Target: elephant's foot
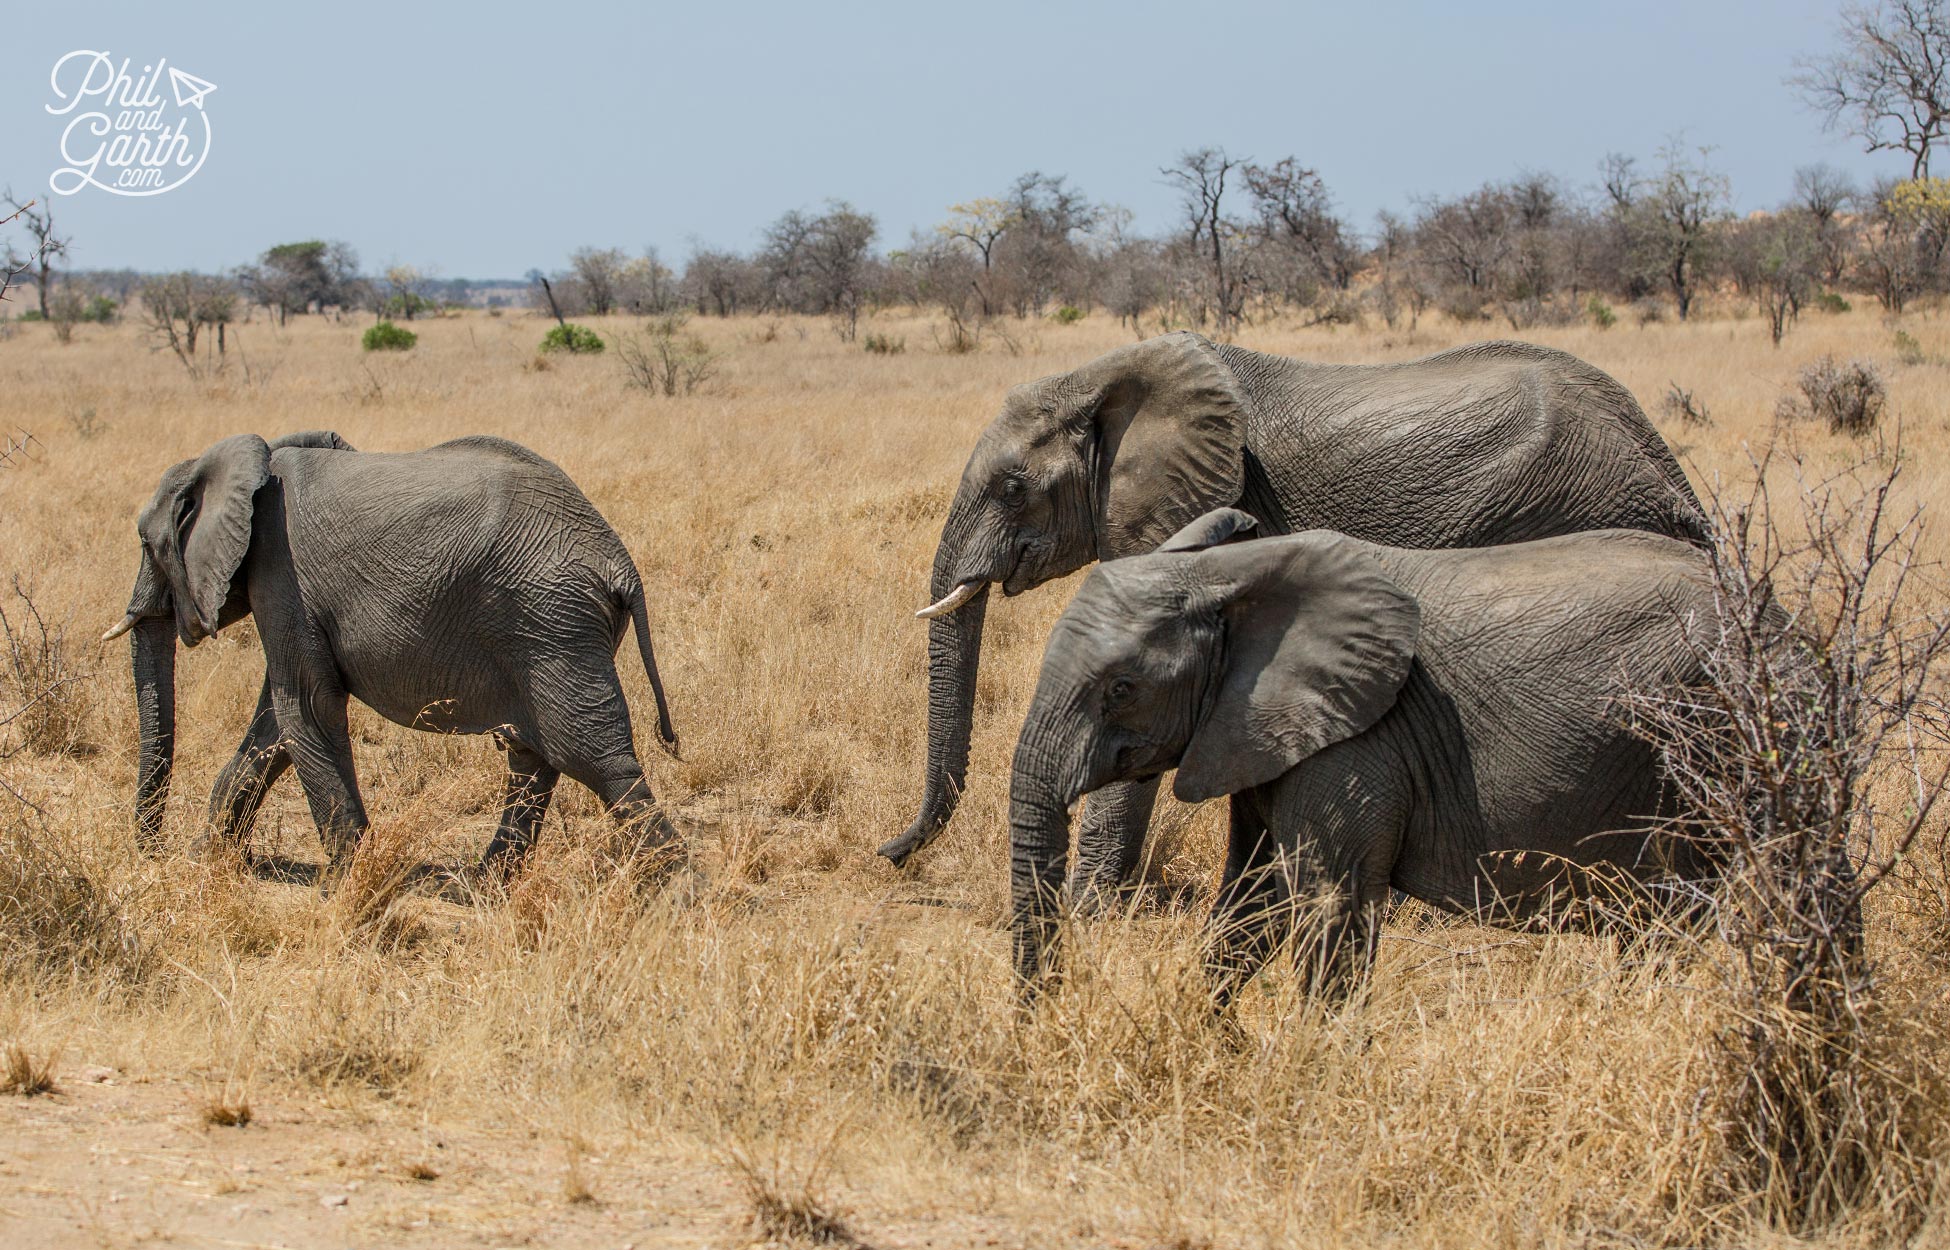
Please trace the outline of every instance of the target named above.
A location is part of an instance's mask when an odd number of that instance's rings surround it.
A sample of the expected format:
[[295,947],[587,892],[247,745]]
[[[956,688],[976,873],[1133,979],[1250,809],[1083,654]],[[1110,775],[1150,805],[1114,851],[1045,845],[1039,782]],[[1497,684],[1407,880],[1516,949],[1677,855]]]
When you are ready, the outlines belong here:
[[186,853],[192,862],[241,874],[250,872],[257,862],[247,841],[224,836],[213,830],[208,830],[194,841]]

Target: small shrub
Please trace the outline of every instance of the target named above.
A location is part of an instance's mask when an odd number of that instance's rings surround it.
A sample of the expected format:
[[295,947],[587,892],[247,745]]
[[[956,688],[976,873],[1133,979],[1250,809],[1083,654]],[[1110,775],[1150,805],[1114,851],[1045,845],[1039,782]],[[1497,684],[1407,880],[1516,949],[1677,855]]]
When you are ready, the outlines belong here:
[[1887,403],[1887,386],[1873,362],[1856,358],[1840,364],[1831,356],[1823,356],[1800,373],[1795,389],[1784,395],[1777,404],[1776,415],[1781,420],[1823,420],[1832,432],[1860,435],[1875,429]]
[[417,343],[417,334],[395,324],[389,320],[381,320],[364,332],[361,345],[365,351],[402,351],[412,349]]
[[1617,323],[1617,316],[1613,308],[1598,295],[1594,294],[1589,298],[1585,310],[1595,327],[1601,330],[1609,329]]
[[540,373],[551,371],[554,367],[546,356],[538,354],[524,362],[523,370],[527,372]]
[[1641,327],[1652,324],[1663,323],[1666,315],[1664,303],[1656,297],[1648,296],[1636,301],[1633,306],[1637,324]]
[[19,313],[17,320],[24,323],[29,322],[40,322],[47,319],[35,308],[28,308]]
[[87,301],[81,314],[81,320],[98,324],[109,324],[115,321],[118,315],[119,305],[107,295],[97,294]]
[[1852,307],[1849,301],[1837,292],[1821,292],[1812,299],[1813,306],[1820,311],[1832,314],[1848,313]]
[[68,418],[69,425],[81,440],[89,441],[109,428],[108,424],[100,420],[97,409],[92,406],[86,406],[71,414]]
[[566,351],[571,354],[599,354],[606,348],[604,342],[595,332],[573,323],[563,323],[549,330],[541,343],[540,350],[545,353]]
[[1897,329],[1894,336],[1894,344],[1899,363],[1911,366],[1925,363],[1928,357],[1921,344],[1905,330]]
[[1662,398],[1661,409],[1667,417],[1691,426],[1709,426],[1713,423],[1705,404],[1697,402],[1692,392],[1680,387],[1676,382],[1669,382],[1669,389]]
[[4,1062],[0,1062],[0,1092],[30,1097],[55,1092],[56,1086],[53,1076],[53,1062],[51,1058],[37,1060],[21,1045],[11,1044],[5,1049]]
[[203,1121],[213,1126],[224,1127],[243,1127],[252,1123],[253,1113],[247,1097],[230,1091],[226,1091],[210,1097],[202,1103],[200,1110]]
[[863,349],[870,354],[889,355],[902,354],[905,349],[905,339],[876,333],[868,333],[863,340]]
[[0,607],[0,689],[7,697],[0,700],[0,753],[17,746],[42,755],[92,755],[84,728],[89,708],[89,685],[68,641],[64,624],[50,624],[16,576],[12,590],[20,605],[15,616]]
[[1066,325],[1074,324],[1084,319],[1085,315],[1084,310],[1076,306],[1067,304],[1058,307],[1051,315],[1051,319],[1059,324]]
[[715,377],[720,363],[718,357],[702,339],[694,335],[679,335],[687,319],[678,313],[650,321],[644,337],[624,336],[618,339],[618,356],[624,367],[626,385],[671,396],[693,394]]

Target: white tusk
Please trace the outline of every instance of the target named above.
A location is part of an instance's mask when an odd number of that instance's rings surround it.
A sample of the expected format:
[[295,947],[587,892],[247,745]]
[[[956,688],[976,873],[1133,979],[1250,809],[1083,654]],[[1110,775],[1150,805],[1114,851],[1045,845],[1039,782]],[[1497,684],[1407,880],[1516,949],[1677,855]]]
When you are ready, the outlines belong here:
[[972,580],[961,583],[940,601],[916,612],[916,618],[929,619],[947,614],[956,610],[985,589],[987,582],[980,580]]
[[105,632],[101,637],[103,642],[111,641],[122,636],[130,631],[137,619],[131,612],[120,622]]

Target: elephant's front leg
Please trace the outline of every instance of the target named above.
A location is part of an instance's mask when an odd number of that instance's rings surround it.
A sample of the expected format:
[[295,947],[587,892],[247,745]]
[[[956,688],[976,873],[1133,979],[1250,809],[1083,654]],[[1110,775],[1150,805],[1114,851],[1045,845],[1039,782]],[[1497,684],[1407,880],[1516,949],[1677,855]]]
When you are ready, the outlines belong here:
[[208,815],[210,827],[198,853],[220,850],[246,851],[258,809],[270,788],[291,764],[291,755],[280,733],[273,704],[272,691],[268,674],[251,721],[237,752],[222,771],[212,791]]
[[492,880],[505,880],[517,870],[532,850],[560,773],[536,752],[511,744],[508,749],[508,774],[499,828],[484,855],[481,865],[482,874]]
[[1212,915],[1206,965],[1217,1009],[1225,1012],[1242,986],[1258,973],[1287,935],[1291,911],[1285,906],[1288,886],[1274,839],[1249,799],[1236,795],[1229,800],[1231,808],[1227,857]]
[[1161,779],[1155,776],[1146,780],[1114,783],[1087,795],[1078,836],[1077,866],[1072,877],[1071,892],[1079,913],[1094,914],[1113,902],[1120,890],[1133,881],[1139,866]]
[[273,708],[329,859],[325,876],[329,880],[343,874],[369,822],[358,789],[347,720],[347,694],[335,683],[312,677],[304,682],[279,680],[273,684]]

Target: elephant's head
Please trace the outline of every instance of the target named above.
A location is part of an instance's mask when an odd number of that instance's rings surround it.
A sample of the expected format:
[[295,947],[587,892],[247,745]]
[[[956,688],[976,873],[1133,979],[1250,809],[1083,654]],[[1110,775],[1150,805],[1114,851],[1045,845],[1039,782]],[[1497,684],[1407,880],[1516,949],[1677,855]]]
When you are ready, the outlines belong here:
[[1016,594],[1092,562],[1151,551],[1180,527],[1209,510],[1239,501],[1244,481],[1245,404],[1238,383],[1210,343],[1193,333],[1176,333],[1118,349],[1074,371],[1017,387],[976,444],[951,505],[933,565],[929,616],[929,741],[923,808],[907,832],[879,849],[897,865],[930,841],[952,815],[965,774],[988,586],[999,583],[1006,594]]
[[237,577],[250,544],[257,492],[270,478],[270,453],[277,447],[300,446],[349,450],[349,445],[326,431],[287,436],[269,444],[257,435],[239,435],[218,442],[197,459],[176,464],[164,472],[154,497],[137,518],[143,551],[126,617],[103,635],[105,641],[131,632],[140,739],[137,802],[138,831],[152,839],[159,829],[174,757],[174,642],[192,647],[248,611]]
[[1081,795],[1114,781],[1145,778],[1176,767],[1175,794],[1197,802],[1271,782],[1310,755],[1368,729],[1392,706],[1413,660],[1420,620],[1418,605],[1360,544],[1325,530],[1216,547],[1251,517],[1224,509],[1197,521],[1153,555],[1105,564],[1091,574],[1054,629],[1014,759],[1011,789],[1012,898],[1018,972],[1032,985],[1054,965],[1057,907],[1068,849],[1068,809]]

